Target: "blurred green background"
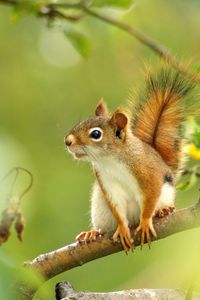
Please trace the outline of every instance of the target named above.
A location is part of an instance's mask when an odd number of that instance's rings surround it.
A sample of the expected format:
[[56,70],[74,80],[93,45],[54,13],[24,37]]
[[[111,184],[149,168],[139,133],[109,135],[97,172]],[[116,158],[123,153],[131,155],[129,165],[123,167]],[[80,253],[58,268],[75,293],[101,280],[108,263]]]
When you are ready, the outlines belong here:
[[[12,166],[23,166],[32,172],[34,177],[34,187],[24,199],[22,207],[26,220],[26,226],[22,243],[18,241],[13,230],[10,240],[0,248],[0,299],[8,299],[13,277],[19,274],[13,268],[41,254],[71,243],[79,232],[89,227],[89,200],[93,177],[91,168],[87,163],[74,161],[66,151],[63,142],[63,138],[66,132],[79,121],[93,114],[98,100],[103,96],[111,111],[119,105],[125,104],[131,89],[140,86],[143,81],[144,62],[152,66],[160,64],[158,57],[147,48],[123,32],[100,21],[87,17],[74,27],[85,33],[91,41],[92,47],[90,55],[87,59],[82,59],[59,29],[46,27],[45,21],[31,16],[24,17],[14,24],[11,19],[11,9],[0,5],[0,11],[0,148],[0,175],[3,176]],[[145,246],[142,252],[138,247],[134,253],[127,256],[121,253],[91,262],[79,268],[74,269],[58,276],[44,284],[42,291],[44,292],[43,299],[54,299],[54,288],[56,283],[62,280],[68,280],[77,290],[106,291],[134,288],[176,287],[185,288],[189,286],[195,271],[199,266],[200,244],[200,228],[175,235],[154,243],[150,252]],[[147,0],[139,0],[127,11],[112,9],[105,12],[133,24],[163,44],[178,58],[194,61],[197,67],[200,59],[200,2],[196,0],[185,1]],[[184,207],[195,202],[198,198],[198,185],[193,190],[178,193],[177,207]],[[8,191],[11,178],[7,179],[5,184],[1,184],[1,208],[6,202],[6,188]],[[27,184],[27,177],[21,176],[18,184],[21,189]]]

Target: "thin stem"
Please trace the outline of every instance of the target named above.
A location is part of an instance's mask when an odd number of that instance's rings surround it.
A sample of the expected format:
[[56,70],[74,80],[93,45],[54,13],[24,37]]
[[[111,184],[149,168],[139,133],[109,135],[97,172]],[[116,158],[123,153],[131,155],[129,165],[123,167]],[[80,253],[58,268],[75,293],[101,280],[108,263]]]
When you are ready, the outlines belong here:
[[176,60],[174,56],[169,52],[167,48],[166,48],[160,44],[155,40],[145,34],[141,31],[135,27],[126,23],[105,15],[95,11],[91,9],[86,5],[84,1],[82,1],[82,2],[74,4],[62,3],[58,3],[54,4],[54,7],[71,8],[80,9],[89,15],[93,17],[103,21],[124,31],[134,37],[143,44],[148,47],[157,54],[177,69],[197,83],[200,83],[200,75],[190,70],[183,64]]
[[70,15],[62,12],[50,7],[44,7],[38,12],[38,16],[42,17],[57,18],[55,17],[62,19],[73,22],[79,21],[83,16],[84,15]]
[[75,3],[52,3],[48,5],[48,7],[59,8],[74,9],[82,9],[83,5],[82,6],[82,2],[79,2]]
[[13,192],[15,184],[19,175],[19,169],[15,169],[16,171],[16,173],[13,181],[11,186],[9,198],[10,198]]
[[15,168],[23,171],[29,175],[30,179],[30,181],[28,185],[24,190],[19,197],[19,199],[22,199],[25,194],[29,192],[28,191],[32,188],[33,182],[33,176],[31,172],[25,168],[21,167],[17,167]]
[[[191,70],[182,63],[181,63],[169,52],[167,48],[166,48],[160,44],[155,40],[145,34],[141,31],[135,27],[130,25],[127,23],[120,21],[96,11],[95,11],[86,5],[85,1],[74,3],[48,3],[37,12],[36,15],[51,18],[57,17],[58,18],[64,19],[68,21],[77,21],[81,19],[82,15],[75,16],[73,15],[68,15],[64,13],[59,10],[60,8],[67,9],[73,9],[81,11],[88,15],[105,22],[122,30],[134,37],[143,44],[148,47],[178,70],[187,76],[196,83],[200,83],[200,75],[195,72]],[[11,5],[15,5],[19,4],[17,0],[0,0],[1,3]]]
[[23,191],[20,195],[19,198],[20,201],[26,193],[30,190],[33,184],[33,176],[31,172],[25,168],[23,167],[15,167],[11,169],[0,181],[1,184],[8,176],[14,172],[16,172],[16,175],[12,184],[11,189],[11,193],[13,189],[20,170],[25,172],[26,173],[30,176],[30,181],[28,185]]
[[160,45],[154,40],[146,35],[142,32],[136,28],[128,24],[115,19],[98,13],[86,7],[83,7],[83,10],[88,13],[88,14],[105,22],[119,28],[133,36],[137,39],[142,43],[146,45],[152,49],[153,51],[157,53],[161,56],[165,57],[169,55],[169,53],[167,49]]
[[190,70],[177,60],[175,58],[165,47],[161,45],[155,40],[145,34],[141,31],[135,27],[128,24],[115,19],[104,15],[97,12],[85,6],[82,6],[82,8],[87,14],[99,19],[105,22],[121,29],[127,33],[134,37],[143,44],[148,47],[165,60],[177,69],[197,83],[200,83],[200,76],[196,73]]
[[[193,172],[193,170],[188,168],[185,168],[182,173],[181,175],[184,176],[190,174],[194,173]],[[200,177],[200,171],[196,171],[195,174],[196,177]]]
[[1,3],[9,5],[15,5],[19,2],[16,0],[0,0]]

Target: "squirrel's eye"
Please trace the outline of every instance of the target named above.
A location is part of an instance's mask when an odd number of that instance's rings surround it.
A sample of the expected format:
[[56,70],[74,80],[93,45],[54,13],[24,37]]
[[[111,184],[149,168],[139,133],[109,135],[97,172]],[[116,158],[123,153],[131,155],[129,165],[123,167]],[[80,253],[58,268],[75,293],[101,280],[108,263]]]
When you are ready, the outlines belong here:
[[102,138],[102,130],[99,128],[92,128],[89,133],[90,138],[95,141],[100,141]]

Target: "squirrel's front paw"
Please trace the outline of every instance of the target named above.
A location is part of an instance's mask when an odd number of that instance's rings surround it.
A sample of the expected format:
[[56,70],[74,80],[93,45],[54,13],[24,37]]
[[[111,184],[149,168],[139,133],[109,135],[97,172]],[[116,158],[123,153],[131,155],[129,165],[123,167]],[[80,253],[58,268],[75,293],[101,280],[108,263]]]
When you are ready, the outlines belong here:
[[140,225],[136,228],[134,235],[140,234],[140,238],[141,248],[142,248],[145,242],[145,239],[147,242],[150,249],[151,243],[151,239],[150,234],[152,234],[156,239],[157,237],[157,235],[152,223],[152,219],[150,218],[148,219],[143,219],[140,221]]
[[132,237],[131,238],[131,233],[129,228],[124,222],[123,224],[119,224],[116,231],[113,236],[113,240],[115,243],[118,239],[119,236],[122,245],[124,249],[126,254],[127,254],[130,249],[133,250],[134,248],[134,241]]
[[82,242],[88,243],[89,242],[96,240],[97,238],[102,236],[103,234],[102,230],[100,229],[98,230],[92,230],[84,232],[82,232],[77,236],[76,237],[76,241],[81,243]]

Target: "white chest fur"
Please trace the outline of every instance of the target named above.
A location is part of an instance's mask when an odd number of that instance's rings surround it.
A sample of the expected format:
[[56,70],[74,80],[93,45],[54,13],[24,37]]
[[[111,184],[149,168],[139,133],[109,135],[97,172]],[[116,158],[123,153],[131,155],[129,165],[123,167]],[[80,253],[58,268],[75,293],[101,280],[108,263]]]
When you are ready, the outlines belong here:
[[143,196],[139,186],[137,180],[130,172],[127,167],[120,162],[115,159],[107,157],[102,159],[99,161],[94,163],[94,167],[98,172],[104,187],[108,194],[113,205],[119,213],[122,219],[126,222],[132,224],[138,222],[140,213],[140,208],[143,201]]

